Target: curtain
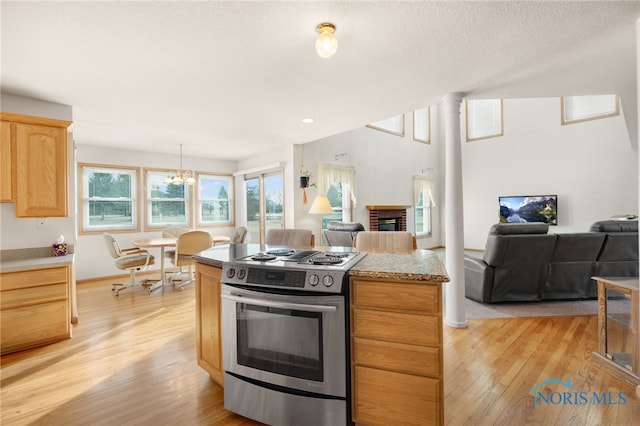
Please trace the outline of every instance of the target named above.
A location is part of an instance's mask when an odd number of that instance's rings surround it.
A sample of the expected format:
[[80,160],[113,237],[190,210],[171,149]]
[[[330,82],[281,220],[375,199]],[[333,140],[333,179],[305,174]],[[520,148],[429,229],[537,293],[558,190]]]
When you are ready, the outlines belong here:
[[414,206],[418,204],[420,199],[421,194],[424,193],[424,207],[436,207],[434,194],[435,186],[434,182],[432,179],[421,176],[413,176],[414,198]]
[[351,201],[355,205],[356,203],[356,179],[354,167],[351,166],[323,163],[318,164],[318,186],[320,194],[326,195],[329,188],[335,183],[347,183],[349,188]]

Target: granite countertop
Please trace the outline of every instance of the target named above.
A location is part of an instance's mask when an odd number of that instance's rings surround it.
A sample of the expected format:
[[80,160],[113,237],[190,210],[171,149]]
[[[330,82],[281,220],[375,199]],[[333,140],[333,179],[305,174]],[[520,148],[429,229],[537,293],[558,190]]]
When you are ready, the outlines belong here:
[[73,252],[73,247],[69,246],[70,253],[64,256],[53,256],[51,247],[45,247],[21,249],[10,249],[0,251],[0,273],[10,272],[62,266],[73,265],[75,260],[75,256]]
[[[348,271],[351,277],[362,277],[378,279],[388,279],[442,282],[448,282],[449,278],[437,253],[427,250],[420,249],[416,250],[369,251],[364,258]],[[198,262],[222,268],[224,262],[259,252],[265,248],[257,244],[232,244],[227,245],[215,246],[202,252],[195,256]],[[315,247],[319,250],[328,250],[328,247]]]
[[449,278],[439,257],[435,252],[423,249],[413,250],[369,251],[366,257],[349,270],[350,277],[360,277],[378,279],[386,279],[409,280],[437,282],[448,282]]

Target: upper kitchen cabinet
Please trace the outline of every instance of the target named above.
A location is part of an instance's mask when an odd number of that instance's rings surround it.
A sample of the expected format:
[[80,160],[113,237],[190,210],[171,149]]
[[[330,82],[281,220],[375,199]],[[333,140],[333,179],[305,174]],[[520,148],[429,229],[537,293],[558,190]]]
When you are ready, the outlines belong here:
[[[7,162],[4,158],[5,148],[15,150],[11,154],[13,171],[12,197],[9,199],[15,201],[15,213],[17,217],[68,217],[68,136],[67,129],[72,122],[7,113],[2,113],[2,136],[3,170]],[[10,130],[6,132],[6,123],[10,123]],[[3,182],[3,202],[5,190]],[[6,137],[10,138],[9,142],[4,141]],[[2,176],[4,182],[4,171]]]
[[11,135],[11,123],[3,120],[4,121],[0,121],[0,202],[15,202],[15,192],[14,188],[15,182],[15,169],[13,166],[15,163],[13,156],[15,149]]

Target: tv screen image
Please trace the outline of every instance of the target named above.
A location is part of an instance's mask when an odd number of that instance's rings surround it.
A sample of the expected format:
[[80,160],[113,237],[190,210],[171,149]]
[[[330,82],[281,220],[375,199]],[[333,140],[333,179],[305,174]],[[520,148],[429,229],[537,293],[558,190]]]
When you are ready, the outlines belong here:
[[521,223],[540,222],[552,225],[557,225],[557,195],[536,195],[532,196],[499,196],[499,215],[500,223]]

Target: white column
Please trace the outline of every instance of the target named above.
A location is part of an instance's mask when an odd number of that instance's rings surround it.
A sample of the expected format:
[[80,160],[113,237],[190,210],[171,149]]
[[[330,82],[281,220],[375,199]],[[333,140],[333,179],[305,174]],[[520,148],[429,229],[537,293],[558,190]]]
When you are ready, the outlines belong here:
[[445,120],[445,245],[446,269],[451,281],[445,285],[445,313],[444,322],[449,326],[457,328],[463,328],[467,326],[464,300],[465,296],[464,271],[464,237],[462,173],[460,116],[460,110],[463,96],[460,92],[443,96]]
[[[636,80],[637,92],[637,117],[636,126],[640,126],[640,56],[640,18],[636,22],[636,50],[637,72]],[[636,146],[638,161],[638,169],[639,177],[638,175],[639,189],[639,204],[640,202],[640,134],[640,129],[636,129],[636,134],[638,139]],[[636,388],[636,396],[640,397],[640,384]],[[638,318],[636,318],[636,324],[640,324],[640,310],[639,308]],[[640,203],[639,208],[640,210]]]

